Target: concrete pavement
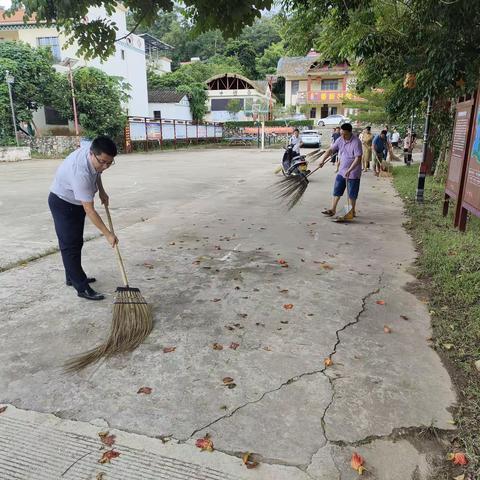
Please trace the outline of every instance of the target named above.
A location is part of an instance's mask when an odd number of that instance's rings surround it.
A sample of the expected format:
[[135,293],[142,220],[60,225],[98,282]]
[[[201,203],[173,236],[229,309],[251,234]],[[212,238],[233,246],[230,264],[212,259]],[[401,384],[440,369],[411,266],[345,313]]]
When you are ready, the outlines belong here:
[[[58,252],[27,263],[28,258],[48,252],[56,243],[45,198],[57,161],[37,161],[0,165],[1,266],[6,269],[0,276],[3,327],[0,331],[0,401],[26,411],[49,413],[88,429],[92,422],[141,436],[161,449],[157,437],[169,435],[193,465],[198,461],[192,443],[208,432],[221,455],[202,454],[209,466],[230,478],[347,479],[356,477],[348,462],[353,451],[362,453],[372,478],[399,480],[427,478],[429,458],[441,453],[439,444],[418,445],[418,434],[434,425],[440,431],[453,429],[449,408],[456,402],[451,382],[436,353],[429,347],[430,321],[425,304],[404,289],[413,278],[407,272],[415,257],[413,245],[403,228],[402,205],[388,179],[363,176],[357,221],[339,225],[320,215],[321,208],[329,204],[334,171],[329,165],[314,177],[301,204],[286,214],[270,192],[279,151],[204,150],[121,157],[104,178],[132,286],[138,286],[154,308],[156,327],[144,345],[132,354],[114,358],[74,375],[65,375],[60,366],[72,355],[93,347],[106,335],[111,317],[111,301],[96,303],[79,299],[63,283],[61,262]],[[120,281],[113,254],[102,237],[87,242],[84,249],[86,271],[100,279],[96,286],[110,298]],[[255,470],[237,469],[242,451],[257,453],[262,465]],[[222,378],[233,377],[236,388],[225,388]],[[17,447],[7,440],[2,447],[12,455]],[[142,385],[152,387],[151,395],[136,394]],[[323,360],[331,355],[334,364],[326,369]],[[173,353],[162,353],[167,346],[177,347]],[[0,429],[9,416],[0,414]],[[222,351],[211,348],[214,342],[223,345]],[[118,463],[129,461],[119,456]]]

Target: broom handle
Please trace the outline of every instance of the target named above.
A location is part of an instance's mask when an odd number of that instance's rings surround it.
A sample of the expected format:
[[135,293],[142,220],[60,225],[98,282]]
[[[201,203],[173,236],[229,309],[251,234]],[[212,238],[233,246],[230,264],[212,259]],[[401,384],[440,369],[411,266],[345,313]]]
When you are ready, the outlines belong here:
[[[128,287],[128,281],[125,269],[121,255],[118,246],[118,244],[115,244],[115,252],[116,250],[118,264],[121,272],[125,288],[126,287]],[[110,230],[113,235],[114,233],[114,229],[109,209],[107,205],[105,205],[105,208],[109,225]]]
[[331,158],[331,157],[332,156],[328,157],[317,167],[305,176],[308,177],[324,166],[327,161]]

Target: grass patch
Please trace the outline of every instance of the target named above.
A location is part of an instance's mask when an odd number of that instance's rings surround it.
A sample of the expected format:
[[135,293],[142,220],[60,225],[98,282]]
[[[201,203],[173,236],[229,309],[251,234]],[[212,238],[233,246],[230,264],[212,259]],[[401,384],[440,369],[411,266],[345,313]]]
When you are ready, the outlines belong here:
[[453,227],[452,207],[447,217],[442,217],[442,204],[444,196],[444,186],[436,182],[429,176],[426,181],[424,205],[417,205],[414,200],[417,180],[418,168],[395,167],[393,182],[404,202],[409,219],[405,226],[411,234],[418,247],[417,274],[429,299],[429,304],[432,317],[434,347],[445,361],[458,392],[459,404],[454,414],[458,429],[458,441],[470,460],[469,470],[477,477],[480,473],[480,375],[475,366],[475,362],[480,359],[480,219],[472,216],[468,221],[466,233],[461,233]]

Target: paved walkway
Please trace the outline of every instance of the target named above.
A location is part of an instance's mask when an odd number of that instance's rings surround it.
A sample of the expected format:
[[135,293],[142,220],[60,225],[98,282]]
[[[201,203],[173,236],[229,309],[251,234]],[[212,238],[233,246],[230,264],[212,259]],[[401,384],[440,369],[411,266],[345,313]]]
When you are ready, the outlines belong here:
[[[290,214],[284,211],[270,192],[279,151],[207,150],[121,157],[104,178],[132,285],[138,286],[154,308],[156,327],[146,343],[130,355],[114,358],[74,375],[65,375],[60,367],[70,356],[92,347],[106,335],[111,317],[111,302],[87,303],[64,286],[58,252],[30,262],[23,262],[56,246],[45,198],[57,161],[42,161],[0,165],[0,221],[7,226],[0,239],[1,265],[8,270],[0,274],[0,297],[3,321],[0,333],[0,402],[11,405],[0,417],[0,445],[12,470],[26,450],[45,449],[39,460],[28,463],[35,473],[0,478],[90,478],[99,465],[94,454],[88,455],[62,477],[66,468],[96,444],[99,429],[117,429],[125,454],[113,460],[106,477],[127,479],[137,462],[150,466],[137,478],[230,478],[347,480],[356,476],[349,464],[353,450],[363,455],[372,478],[398,480],[427,478],[428,460],[440,447],[417,440],[431,425],[441,430],[453,429],[449,408],[456,402],[451,382],[436,353],[429,347],[430,321],[425,304],[404,289],[413,279],[407,271],[416,257],[413,245],[403,228],[402,206],[388,179],[378,179],[367,173],[363,179],[357,221],[340,225],[322,217],[320,209],[328,204],[334,174],[330,165],[315,175],[302,202]],[[98,289],[111,296],[119,280],[114,256],[102,237],[85,244],[85,267],[99,279]],[[196,452],[194,441],[209,432],[218,453]],[[261,466],[248,471],[238,458],[246,451],[257,453]],[[178,477],[149,473],[167,468],[168,457],[180,461]],[[48,418],[30,411],[49,413],[45,435],[31,435]],[[126,441],[133,433],[142,437],[140,448]],[[225,388],[222,378],[233,377],[236,388]],[[136,394],[142,385],[152,387],[151,395]],[[198,464],[211,470],[187,476]],[[65,442],[50,443],[65,428]],[[324,359],[331,356],[334,364],[326,369]],[[169,346],[177,347],[173,353],[162,353]],[[159,436],[173,439],[164,446]],[[223,345],[223,350],[212,349],[214,342]],[[53,470],[43,460],[52,458]]]

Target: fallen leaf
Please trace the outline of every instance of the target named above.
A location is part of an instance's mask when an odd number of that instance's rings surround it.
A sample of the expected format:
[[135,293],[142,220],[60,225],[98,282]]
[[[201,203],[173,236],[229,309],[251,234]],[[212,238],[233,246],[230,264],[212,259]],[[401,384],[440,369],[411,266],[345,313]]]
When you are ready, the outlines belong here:
[[329,367],[329,366],[333,365],[333,362],[331,358],[329,357],[328,357],[324,359],[324,363],[325,367]]
[[386,325],[384,325],[384,329],[383,327],[384,333],[388,334],[392,333],[392,331],[390,327]]
[[176,347],[166,347],[163,349],[163,353],[170,353],[175,351],[176,349]]
[[449,343],[445,343],[444,345],[443,343],[443,347],[447,350],[450,350],[454,348],[454,344]]
[[222,300],[219,298],[215,298],[212,300],[210,301],[217,303],[215,302],[219,302]]
[[232,389],[236,388],[237,385],[234,383],[228,383],[230,384],[226,384],[225,386],[230,389]]
[[220,408],[220,410],[228,410],[228,406],[226,405],[222,405]]
[[292,304],[284,304],[283,307],[284,309],[289,310],[293,309],[294,305]]
[[247,318],[248,316],[248,314],[244,313],[238,313],[237,315],[243,318]]
[[379,305],[385,305],[385,301],[383,300],[378,300],[375,302]]
[[143,266],[149,269],[153,269],[154,267],[154,265],[146,262],[142,265],[145,265]]
[[96,478],[96,480],[104,480],[104,476],[106,474],[103,472],[99,472],[101,473],[97,473]]
[[171,441],[172,435],[161,435],[157,437],[162,441],[163,444],[165,444]]
[[2,406],[4,407],[0,407],[0,414],[4,413],[8,407],[6,406]]
[[226,384],[233,383],[234,381],[234,379],[230,377],[224,377],[223,379],[223,383]]
[[465,474],[461,474],[463,475],[460,475],[456,477],[453,478],[453,480],[465,480]]
[[[480,360],[476,360],[478,361],[475,361],[475,366],[478,372],[479,371],[480,373]],[[0,412],[1,414],[1,410],[0,408]]]
[[217,250],[221,250],[221,247],[217,245],[216,244],[214,248]]
[[351,463],[351,467],[361,475],[365,470],[364,463],[364,459],[360,455],[355,452],[352,454]]
[[466,465],[468,464],[468,460],[465,454],[460,452],[456,452],[458,453],[449,453],[447,458],[451,461],[456,465]]
[[109,447],[112,447],[115,442],[116,438],[116,436],[112,434],[110,436],[108,431],[106,432],[101,432],[98,434],[103,444]]
[[258,462],[254,461],[249,457],[251,457],[251,453],[247,452],[242,455],[242,459],[243,463],[247,468],[247,469],[251,469],[256,468],[259,464]]
[[175,245],[175,242],[173,241],[168,244],[170,245]]
[[409,319],[410,318],[404,315],[399,316],[404,320],[408,321]]
[[281,324],[287,324],[290,322],[286,321],[280,321]]
[[235,329],[234,327],[229,325],[225,325],[225,329],[226,328],[231,331],[234,331]]
[[99,461],[100,464],[110,463],[111,460],[121,455],[120,454],[120,453],[114,450],[110,450],[105,452],[104,452],[100,460]]
[[232,342],[229,347],[231,349],[236,350],[239,346],[239,344],[234,342]]
[[137,394],[144,394],[148,395],[152,393],[152,388],[150,387],[141,387],[137,392]]
[[268,346],[266,346],[262,348],[266,351],[272,351],[272,349]]
[[284,289],[280,290],[280,293],[288,293],[289,290],[287,289]]
[[214,450],[214,446],[212,441],[210,438],[209,434],[206,434],[206,436],[202,438],[196,440],[196,441],[195,445],[203,451],[207,451],[211,452]]
[[279,259],[278,261],[277,259],[277,263],[281,265],[287,264],[287,261],[283,259]]
[[327,264],[322,264],[321,267],[322,268],[325,270],[333,270],[333,267],[331,265]]
[[212,346],[213,349],[216,350],[223,350],[223,345],[222,345],[218,343],[214,343]]

